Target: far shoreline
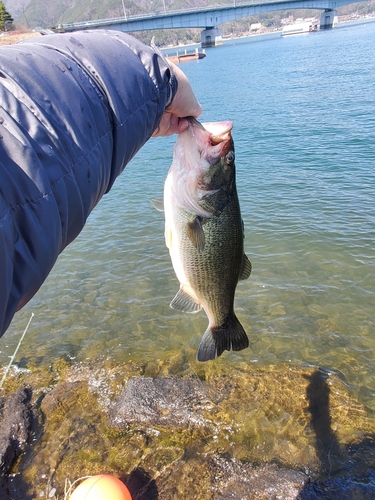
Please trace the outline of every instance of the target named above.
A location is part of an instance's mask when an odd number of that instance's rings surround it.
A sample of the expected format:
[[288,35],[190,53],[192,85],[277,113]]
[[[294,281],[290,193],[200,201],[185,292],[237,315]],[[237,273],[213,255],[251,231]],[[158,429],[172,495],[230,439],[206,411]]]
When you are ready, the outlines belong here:
[[[273,34],[276,37],[282,33],[282,28],[278,28],[274,30],[270,30],[260,33],[249,34],[237,36],[231,36],[223,38],[223,43],[220,45],[226,45],[231,42],[247,38],[251,39],[253,38],[257,38],[261,39],[266,37],[269,38],[273,38]],[[359,24],[371,22],[375,22],[375,16],[373,17],[366,17],[354,20],[340,20],[336,27],[331,29],[338,29],[349,26],[354,26]],[[173,51],[184,50],[190,48],[195,48],[201,46],[201,42],[196,42],[183,45],[169,46],[161,46],[160,48],[163,52],[170,51],[175,50]]]
[[[43,36],[39,31],[34,31],[24,32],[20,30],[14,30],[8,33],[0,33],[0,46],[13,44],[36,37]],[[234,41],[246,39],[257,39],[261,40],[267,38],[271,38],[281,36],[282,28],[276,28],[278,29],[269,30],[259,33],[255,33],[237,36],[232,36],[224,37],[222,45],[226,45]],[[375,22],[375,14],[374,17],[365,17],[353,20],[339,19],[339,23],[334,29],[339,29],[344,27]],[[186,44],[171,46],[161,46],[160,48],[165,55],[177,55],[175,54],[167,54],[167,51],[175,51],[185,50],[195,48],[202,50],[200,42]]]

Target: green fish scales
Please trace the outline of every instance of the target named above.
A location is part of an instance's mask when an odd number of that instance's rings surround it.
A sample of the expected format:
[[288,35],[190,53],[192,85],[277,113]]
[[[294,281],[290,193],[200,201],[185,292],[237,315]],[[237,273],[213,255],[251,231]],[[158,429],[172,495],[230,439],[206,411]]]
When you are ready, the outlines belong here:
[[[203,307],[209,319],[209,325],[203,337],[197,356],[199,361],[206,361],[221,355],[224,350],[240,350],[248,347],[248,338],[234,311],[234,296],[238,280],[248,278],[252,267],[244,252],[244,233],[235,181],[234,148],[230,134],[231,124],[225,121],[221,135],[216,134],[220,124],[208,124],[211,126],[216,125],[215,134],[204,129],[196,120],[192,120],[185,138],[180,136],[176,145],[174,161],[165,184],[164,203],[166,222],[166,244],[169,249],[174,269],[180,282],[180,290],[170,304],[172,308],[190,313],[197,312]],[[185,147],[193,148],[196,141],[198,154],[192,157],[190,163],[195,163],[194,184],[186,173],[189,169],[189,159],[184,156]],[[189,189],[189,196],[181,192],[182,183],[193,185],[194,189]]]

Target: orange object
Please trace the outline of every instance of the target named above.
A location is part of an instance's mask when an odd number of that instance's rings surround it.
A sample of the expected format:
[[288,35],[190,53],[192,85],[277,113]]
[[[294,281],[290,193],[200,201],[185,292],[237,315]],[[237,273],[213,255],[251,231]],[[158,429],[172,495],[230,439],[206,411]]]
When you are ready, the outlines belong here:
[[124,483],[114,476],[104,474],[93,476],[83,481],[74,491],[70,497],[70,500],[132,500],[130,493]]

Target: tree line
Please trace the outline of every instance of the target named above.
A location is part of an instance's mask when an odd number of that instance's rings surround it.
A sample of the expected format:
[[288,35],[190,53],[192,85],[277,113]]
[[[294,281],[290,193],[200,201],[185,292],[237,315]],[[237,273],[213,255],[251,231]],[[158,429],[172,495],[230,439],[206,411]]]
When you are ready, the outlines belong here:
[[0,32],[9,31],[12,27],[13,19],[12,17],[6,9],[4,4],[1,0],[0,3]]

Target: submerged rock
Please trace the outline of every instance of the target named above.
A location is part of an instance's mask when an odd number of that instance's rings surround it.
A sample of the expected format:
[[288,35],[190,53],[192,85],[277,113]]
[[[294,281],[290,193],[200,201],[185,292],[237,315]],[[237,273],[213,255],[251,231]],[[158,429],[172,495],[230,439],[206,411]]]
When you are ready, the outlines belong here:
[[373,500],[375,497],[375,475],[372,471],[365,475],[354,475],[348,474],[341,477],[322,481],[312,482],[305,487],[300,493],[297,498],[297,500]]
[[156,378],[142,375],[151,371],[136,363],[120,365],[107,360],[68,366],[54,365],[46,372],[36,369],[27,373],[16,372],[7,381],[8,395],[7,412],[16,415],[10,403],[12,397],[22,402],[25,392],[13,395],[15,385],[21,386],[25,377],[34,394],[32,402],[38,431],[15,466],[7,472],[10,496],[0,494],[1,500],[30,500],[41,497],[57,500],[63,498],[65,480],[72,482],[83,476],[104,473],[113,474],[125,481],[135,500],[169,500],[198,498],[202,500],[319,500],[365,500],[375,498],[375,478],[367,471],[375,469],[375,420],[348,392],[347,388],[337,376],[318,369],[281,366],[258,367],[243,365],[235,368],[217,363],[203,367],[194,365],[188,370],[184,363],[184,376],[172,378],[176,364],[164,365]]
[[[309,481],[309,477],[302,472],[281,468],[274,464],[266,464],[257,466],[216,454],[208,458],[202,457],[194,457],[190,465],[192,473],[199,471],[201,477],[205,479],[205,485],[202,479],[197,479],[194,485],[189,486],[192,493],[191,498],[200,498],[216,500],[250,500],[254,499],[261,500],[297,500],[299,494]],[[173,500],[177,498],[187,498],[183,486],[189,482],[187,464],[182,462],[174,467],[169,476],[162,481],[157,481],[159,497],[165,500]]]
[[234,499],[252,498],[268,500],[273,498],[278,499],[296,499],[299,493],[309,481],[309,477],[305,474],[301,472],[287,469],[283,469],[273,464],[267,464],[256,467],[248,463],[244,463],[234,460],[226,460],[221,457],[215,457],[212,462],[216,471],[215,477],[215,481],[212,488],[214,492],[213,499]]
[[[144,433],[148,446],[155,446],[149,455],[143,456],[142,466],[150,472],[153,486],[159,496],[146,495],[147,485],[143,488],[146,496],[139,496],[140,500],[187,498],[246,500],[314,500],[375,499],[375,479],[363,476],[363,456],[367,454],[370,463],[375,464],[371,444],[363,441],[359,447],[353,446],[356,432],[348,423],[352,417],[363,418],[364,414],[358,405],[348,404],[338,382],[319,371],[303,372],[289,370],[284,373],[258,372],[215,377],[206,382],[192,377],[186,379],[135,377],[129,380],[125,388],[114,401],[108,413],[108,425],[127,431]],[[312,476],[338,474],[340,470],[342,477],[313,482]],[[276,458],[285,460],[284,467],[270,462]],[[315,475],[301,472],[315,467]],[[287,464],[300,464],[292,469]],[[362,471],[354,477],[354,470]]]
[[126,426],[130,424],[139,423],[155,426],[185,427],[194,426],[211,426],[211,422],[204,416],[204,412],[210,411],[219,397],[215,397],[208,384],[196,379],[185,379],[138,377],[131,378],[125,388],[116,400],[109,414],[109,425]]

